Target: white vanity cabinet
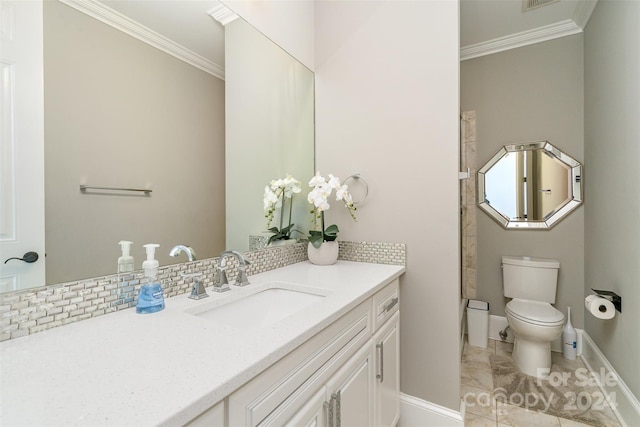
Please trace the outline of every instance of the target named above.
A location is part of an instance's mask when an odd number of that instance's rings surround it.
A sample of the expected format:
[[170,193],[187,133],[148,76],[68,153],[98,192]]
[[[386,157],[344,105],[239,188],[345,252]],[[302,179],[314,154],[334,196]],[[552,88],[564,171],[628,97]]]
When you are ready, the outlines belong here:
[[327,398],[327,391],[326,387],[322,387],[290,420],[289,420],[282,424],[287,427],[319,427],[328,425],[328,417],[334,414],[329,414]]
[[[341,261],[332,266],[319,267],[305,261],[253,275],[252,284],[199,302],[182,295],[167,300],[165,310],[151,316],[140,316],[133,310],[124,310],[24,338],[0,342],[0,375],[3,388],[12,392],[3,394],[0,425],[53,425],[101,426],[107,419],[110,425],[142,425],[230,427],[255,426],[394,426],[398,419],[398,358],[399,278],[405,271],[404,266]],[[291,300],[279,299],[277,312],[291,308],[299,311],[268,324],[261,321],[257,310],[249,324],[239,324],[220,310],[218,320],[193,314],[224,307],[254,307],[248,298],[269,289],[279,288],[316,296],[310,306],[291,305]],[[119,365],[118,381],[113,381],[112,369],[95,369],[95,364],[73,364],[68,360],[92,360],[98,353],[103,360],[117,359],[123,353],[145,357],[152,355],[144,371],[158,373],[140,381],[140,364]],[[142,411],[130,404],[131,396],[154,395]],[[43,390],[49,397],[36,406],[28,404],[34,389]],[[56,353],[43,364],[37,358],[65,342],[65,351]],[[95,379],[90,385],[74,379],[86,377]],[[187,356],[190,363],[175,363]],[[70,410],[68,402],[77,403]],[[124,330],[126,334],[112,333]]]
[[396,425],[399,419],[400,402],[399,397],[400,374],[399,367],[399,317],[400,313],[396,312],[375,334],[374,339],[376,354],[376,378],[375,389],[376,425],[387,427]]
[[367,344],[327,383],[327,402],[328,420],[327,425],[337,427],[342,425],[349,426],[374,426],[374,400],[373,347]]
[[399,418],[399,385],[398,280],[396,279],[378,292],[230,395],[227,400],[229,426],[347,426],[394,426]]
[[291,427],[306,426],[325,426],[336,427],[341,425],[350,426],[372,426],[374,417],[374,394],[372,373],[373,355],[371,346],[366,345],[358,352],[324,385],[320,389],[313,398],[309,401],[290,419],[280,424]]

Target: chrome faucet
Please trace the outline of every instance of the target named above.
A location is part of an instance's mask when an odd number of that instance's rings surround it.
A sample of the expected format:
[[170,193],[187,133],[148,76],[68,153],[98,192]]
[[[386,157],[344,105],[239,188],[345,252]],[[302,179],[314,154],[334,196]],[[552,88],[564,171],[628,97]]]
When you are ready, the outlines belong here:
[[235,281],[235,285],[240,286],[245,286],[250,284],[246,272],[246,266],[250,264],[250,261],[245,258],[239,251],[224,251],[219,255],[220,261],[220,265],[217,270],[216,276],[214,280],[214,286],[223,286],[228,285],[228,281],[225,270],[226,270],[226,265],[225,257],[230,256],[236,257],[238,261],[238,273]]
[[174,247],[170,251],[169,255],[173,257],[176,257],[184,251],[187,255],[190,262],[196,260],[196,256],[195,252],[191,247],[183,245],[178,245]]

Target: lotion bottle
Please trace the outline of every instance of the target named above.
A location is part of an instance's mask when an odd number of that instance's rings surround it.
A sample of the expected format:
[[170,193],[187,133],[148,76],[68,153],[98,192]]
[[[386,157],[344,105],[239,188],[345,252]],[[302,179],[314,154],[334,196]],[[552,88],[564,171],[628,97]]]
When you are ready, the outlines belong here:
[[157,244],[144,244],[146,250],[147,258],[142,265],[144,270],[145,282],[140,288],[137,301],[136,313],[145,314],[154,313],[163,310],[165,306],[162,288],[160,282],[156,279],[159,265],[158,261],[154,258],[155,254],[155,249],[160,246]]
[[563,354],[564,358],[571,360],[575,360],[577,353],[577,334],[575,328],[572,326],[571,321],[570,307],[568,307],[568,313],[567,322],[564,327],[562,335],[563,347]]
[[130,254],[130,247],[133,242],[129,241],[123,241],[125,240],[119,242],[122,251],[122,255],[118,259],[118,266],[117,271],[118,273],[129,272],[134,271],[134,258]]

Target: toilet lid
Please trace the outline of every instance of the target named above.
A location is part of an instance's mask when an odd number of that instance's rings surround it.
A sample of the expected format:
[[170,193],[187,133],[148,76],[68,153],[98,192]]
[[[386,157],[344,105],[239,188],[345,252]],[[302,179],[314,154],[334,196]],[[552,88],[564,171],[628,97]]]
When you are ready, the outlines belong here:
[[511,315],[523,321],[531,323],[546,324],[548,325],[562,323],[564,322],[564,315],[550,304],[545,302],[514,299],[506,305],[506,311]]

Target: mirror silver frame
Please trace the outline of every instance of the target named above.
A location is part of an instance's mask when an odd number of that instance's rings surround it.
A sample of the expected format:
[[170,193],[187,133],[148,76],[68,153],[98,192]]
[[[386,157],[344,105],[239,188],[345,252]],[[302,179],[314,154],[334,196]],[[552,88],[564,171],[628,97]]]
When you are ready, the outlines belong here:
[[[532,230],[549,229],[575,209],[583,202],[582,187],[582,164],[547,141],[539,141],[519,144],[510,144],[504,146],[477,171],[478,193],[478,206],[492,218],[506,229],[515,229]],[[555,209],[545,216],[544,220],[531,220],[510,218],[491,206],[486,198],[485,176],[488,171],[510,152],[526,151],[527,150],[543,150],[556,159],[568,166],[571,172],[571,180],[568,184],[571,191],[570,198],[566,203]]]

